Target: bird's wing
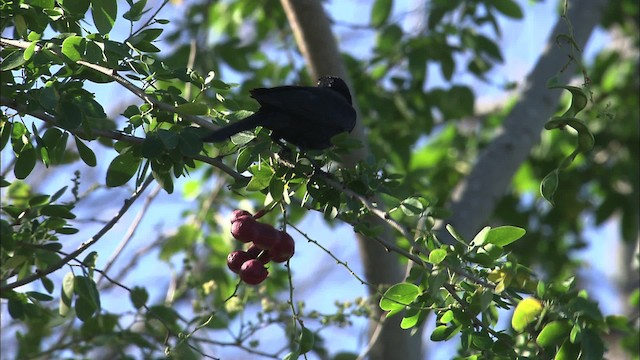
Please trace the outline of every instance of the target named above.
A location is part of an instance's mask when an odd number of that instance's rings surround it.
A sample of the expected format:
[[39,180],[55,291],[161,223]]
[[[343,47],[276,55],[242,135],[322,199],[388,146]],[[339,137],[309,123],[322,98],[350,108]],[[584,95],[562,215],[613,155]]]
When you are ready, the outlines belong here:
[[344,124],[344,119],[351,117],[352,112],[355,122],[355,113],[352,107],[343,96],[334,90],[327,88],[296,86],[281,86],[272,88],[259,88],[251,90],[251,96],[259,102],[263,107],[285,113],[302,120],[319,122],[326,126],[332,127],[335,126],[344,131],[351,131],[354,125],[349,123]]
[[272,88],[257,88],[250,91],[252,97],[258,101],[263,106],[270,107],[296,115],[304,115],[313,108],[314,103],[316,104],[328,89],[324,89],[320,90],[314,87],[294,86],[281,86]]

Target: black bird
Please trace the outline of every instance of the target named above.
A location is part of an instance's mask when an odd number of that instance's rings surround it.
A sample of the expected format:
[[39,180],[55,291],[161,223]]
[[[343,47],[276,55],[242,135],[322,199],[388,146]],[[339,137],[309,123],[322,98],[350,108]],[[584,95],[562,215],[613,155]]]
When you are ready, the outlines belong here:
[[250,91],[251,96],[261,105],[260,109],[249,117],[223,127],[204,137],[203,142],[221,142],[235,134],[260,126],[272,130],[271,137],[276,142],[283,140],[300,148],[314,150],[327,148],[331,146],[330,138],[342,132],[351,132],[355,125],[356,119],[356,113],[352,105],[351,95],[345,82],[340,78],[332,76],[326,76],[319,79],[317,87],[299,86],[282,86],[270,88],[257,88]]

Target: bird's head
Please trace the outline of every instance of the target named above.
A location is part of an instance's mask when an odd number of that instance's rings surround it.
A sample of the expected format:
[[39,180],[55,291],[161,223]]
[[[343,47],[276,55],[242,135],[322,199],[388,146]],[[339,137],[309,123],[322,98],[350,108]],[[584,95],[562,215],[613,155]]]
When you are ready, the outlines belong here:
[[347,100],[349,104],[352,104],[352,100],[350,92],[347,85],[341,78],[334,76],[323,76],[318,80],[317,85],[319,87],[325,87],[334,90],[343,96]]

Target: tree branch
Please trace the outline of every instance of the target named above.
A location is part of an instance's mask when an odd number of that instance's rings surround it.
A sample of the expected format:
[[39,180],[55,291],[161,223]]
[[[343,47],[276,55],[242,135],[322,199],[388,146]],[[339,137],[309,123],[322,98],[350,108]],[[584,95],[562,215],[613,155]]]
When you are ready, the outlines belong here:
[[[0,106],[5,106],[13,109],[19,112],[30,115],[47,123],[52,126],[58,127],[75,135],[83,137],[96,136],[110,138],[114,140],[126,142],[132,144],[142,144],[145,139],[115,131],[99,129],[92,129],[91,134],[79,128],[72,131],[65,129],[58,124],[55,117],[41,110],[29,110],[23,105],[17,103],[11,99],[4,96],[0,96]],[[228,166],[218,158],[213,158],[198,154],[198,155],[191,157],[195,160],[207,163],[223,171],[239,182],[246,181],[248,178],[240,174]]]
[[121,208],[115,216],[92,237],[88,240],[81,244],[79,248],[65,257],[55,264],[43,270],[38,270],[33,274],[16,281],[0,287],[0,291],[5,292],[40,279],[53,272],[59,269],[78,256],[88,248],[93,245],[113,227],[127,211],[130,207],[144,191],[155,179],[150,175],[141,186],[134,192],[130,198],[126,200]]
[[[105,67],[82,60],[77,60],[75,63],[89,68],[109,77],[122,86],[141,99],[159,109],[173,113],[178,114],[185,119],[202,127],[214,130],[219,128],[209,121],[193,115],[183,113],[175,107],[160,101],[150,94],[147,93],[142,89],[136,86],[125,78],[118,74],[116,70]],[[0,38],[0,44],[4,46],[10,46],[23,49],[27,49],[32,43],[26,41],[9,39],[5,38]],[[67,58],[62,54],[60,50],[55,47],[46,48],[63,60]],[[38,44],[35,48],[35,52],[41,52],[45,47]]]

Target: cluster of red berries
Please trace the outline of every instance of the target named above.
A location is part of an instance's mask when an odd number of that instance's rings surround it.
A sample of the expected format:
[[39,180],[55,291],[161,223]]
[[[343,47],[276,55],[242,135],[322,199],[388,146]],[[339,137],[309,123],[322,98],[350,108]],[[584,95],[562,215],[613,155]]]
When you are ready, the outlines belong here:
[[295,244],[293,239],[288,233],[276,229],[269,225],[258,222],[252,214],[243,210],[236,210],[232,213],[231,222],[231,232],[234,238],[244,243],[252,243],[246,251],[240,250],[231,252],[227,258],[227,265],[234,272],[239,274],[242,281],[248,284],[255,285],[260,283],[265,280],[268,275],[268,271],[264,265],[271,261],[282,263],[287,261],[293,256],[295,249]]

